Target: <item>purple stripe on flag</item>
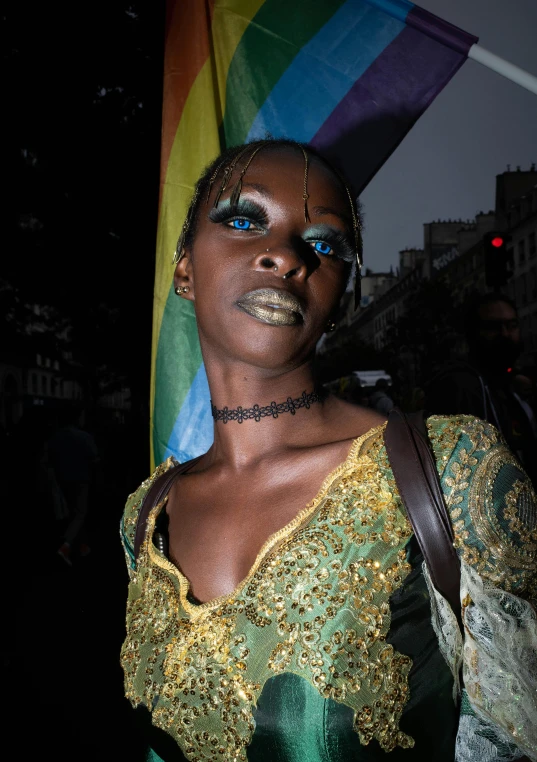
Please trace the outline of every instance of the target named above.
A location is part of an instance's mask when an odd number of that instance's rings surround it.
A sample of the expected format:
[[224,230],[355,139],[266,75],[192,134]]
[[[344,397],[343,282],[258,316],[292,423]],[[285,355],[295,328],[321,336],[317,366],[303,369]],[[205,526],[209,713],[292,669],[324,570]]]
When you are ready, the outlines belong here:
[[418,6],[414,6],[407,15],[406,19],[406,23],[410,26],[458,52],[467,57],[470,47],[478,42],[478,37],[468,33]]
[[311,142],[331,159],[352,181],[359,194],[405,136],[412,126],[464,62],[466,56],[407,25],[404,30],[390,43],[358,80],[320,128]]

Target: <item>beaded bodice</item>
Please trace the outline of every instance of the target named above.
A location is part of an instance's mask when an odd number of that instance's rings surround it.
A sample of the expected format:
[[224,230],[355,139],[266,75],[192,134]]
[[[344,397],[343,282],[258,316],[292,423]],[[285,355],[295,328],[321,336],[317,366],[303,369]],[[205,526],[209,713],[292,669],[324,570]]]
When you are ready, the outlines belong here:
[[[316,498],[290,523],[267,540],[246,579],[231,594],[197,606],[188,598],[189,581],[151,542],[156,520],[165,507],[162,502],[149,515],[146,537],[136,563],[131,558],[132,538],[139,505],[154,478],[174,463],[170,458],[128,501],[122,528],[131,574],[127,612],[127,634],[121,654],[126,694],[134,706],[143,705],[151,712],[151,722],[173,738],[187,760],[245,760],[256,729],[255,711],[267,682],[279,675],[294,675],[307,682],[320,699],[347,707],[358,746],[375,740],[383,751],[411,748],[415,740],[399,726],[409,695],[409,675],[413,660],[390,642],[391,604],[411,570],[408,547],[412,532],[383,447],[383,427],[378,427],[355,441],[346,460],[326,478]],[[489,559],[482,544],[483,531],[471,531],[475,510],[470,511],[468,502],[477,487],[466,471],[491,455],[495,434],[466,419],[430,419],[429,426],[440,474],[452,509],[460,551],[484,572]],[[512,590],[520,585],[531,549],[511,543],[509,560],[517,560],[517,569],[506,563],[501,569],[504,584]],[[512,526],[520,518],[514,507],[506,515]],[[460,421],[467,425],[461,434]],[[459,446],[464,435],[466,447]]]

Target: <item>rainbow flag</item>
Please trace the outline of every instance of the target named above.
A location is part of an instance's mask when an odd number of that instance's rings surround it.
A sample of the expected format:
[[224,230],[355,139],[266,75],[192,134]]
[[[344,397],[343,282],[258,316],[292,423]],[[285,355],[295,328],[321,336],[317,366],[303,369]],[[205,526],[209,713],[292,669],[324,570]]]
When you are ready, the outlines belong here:
[[406,0],[168,0],[165,45],[160,201],[154,297],[151,397],[151,454],[153,467],[172,454],[181,462],[204,452],[212,443],[213,431],[207,380],[201,356],[192,304],[174,295],[172,257],[195,182],[203,169],[223,148],[270,135],[310,142],[340,162],[359,191],[368,183],[422,113],[465,61],[469,50],[477,39]]

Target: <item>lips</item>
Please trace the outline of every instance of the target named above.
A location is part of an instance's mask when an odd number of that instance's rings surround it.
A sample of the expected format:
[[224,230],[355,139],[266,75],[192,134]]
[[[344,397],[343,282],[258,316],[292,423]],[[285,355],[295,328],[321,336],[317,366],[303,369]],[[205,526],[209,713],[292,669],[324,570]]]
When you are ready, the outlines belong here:
[[260,321],[270,325],[285,326],[296,325],[303,322],[304,314],[304,307],[298,298],[288,292],[279,289],[265,288],[249,292],[239,298],[236,304],[243,311]]

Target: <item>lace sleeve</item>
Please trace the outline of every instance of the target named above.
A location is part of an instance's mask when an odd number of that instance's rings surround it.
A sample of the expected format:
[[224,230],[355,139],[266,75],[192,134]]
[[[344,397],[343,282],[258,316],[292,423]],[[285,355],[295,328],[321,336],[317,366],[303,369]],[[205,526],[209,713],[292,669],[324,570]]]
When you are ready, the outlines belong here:
[[531,760],[537,760],[537,620],[534,607],[536,587],[537,548],[537,500],[528,478],[494,427],[480,420],[464,417],[436,419],[432,422],[432,438],[447,505],[452,519],[456,545],[461,562],[461,603],[464,625],[464,643],[454,630],[447,605],[435,590],[431,590],[433,618],[442,651],[455,673],[461,661],[464,687],[456,755],[457,762],[515,760],[526,754]]
[[461,588],[465,633],[463,653],[463,679],[468,698],[474,713],[462,714],[457,741],[458,752],[471,748],[496,745],[496,756],[482,754],[471,757],[460,752],[456,762],[473,759],[516,760],[524,753],[532,760],[537,759],[537,618],[534,609],[527,601],[501,589],[482,577],[471,567],[462,561],[462,577]]

